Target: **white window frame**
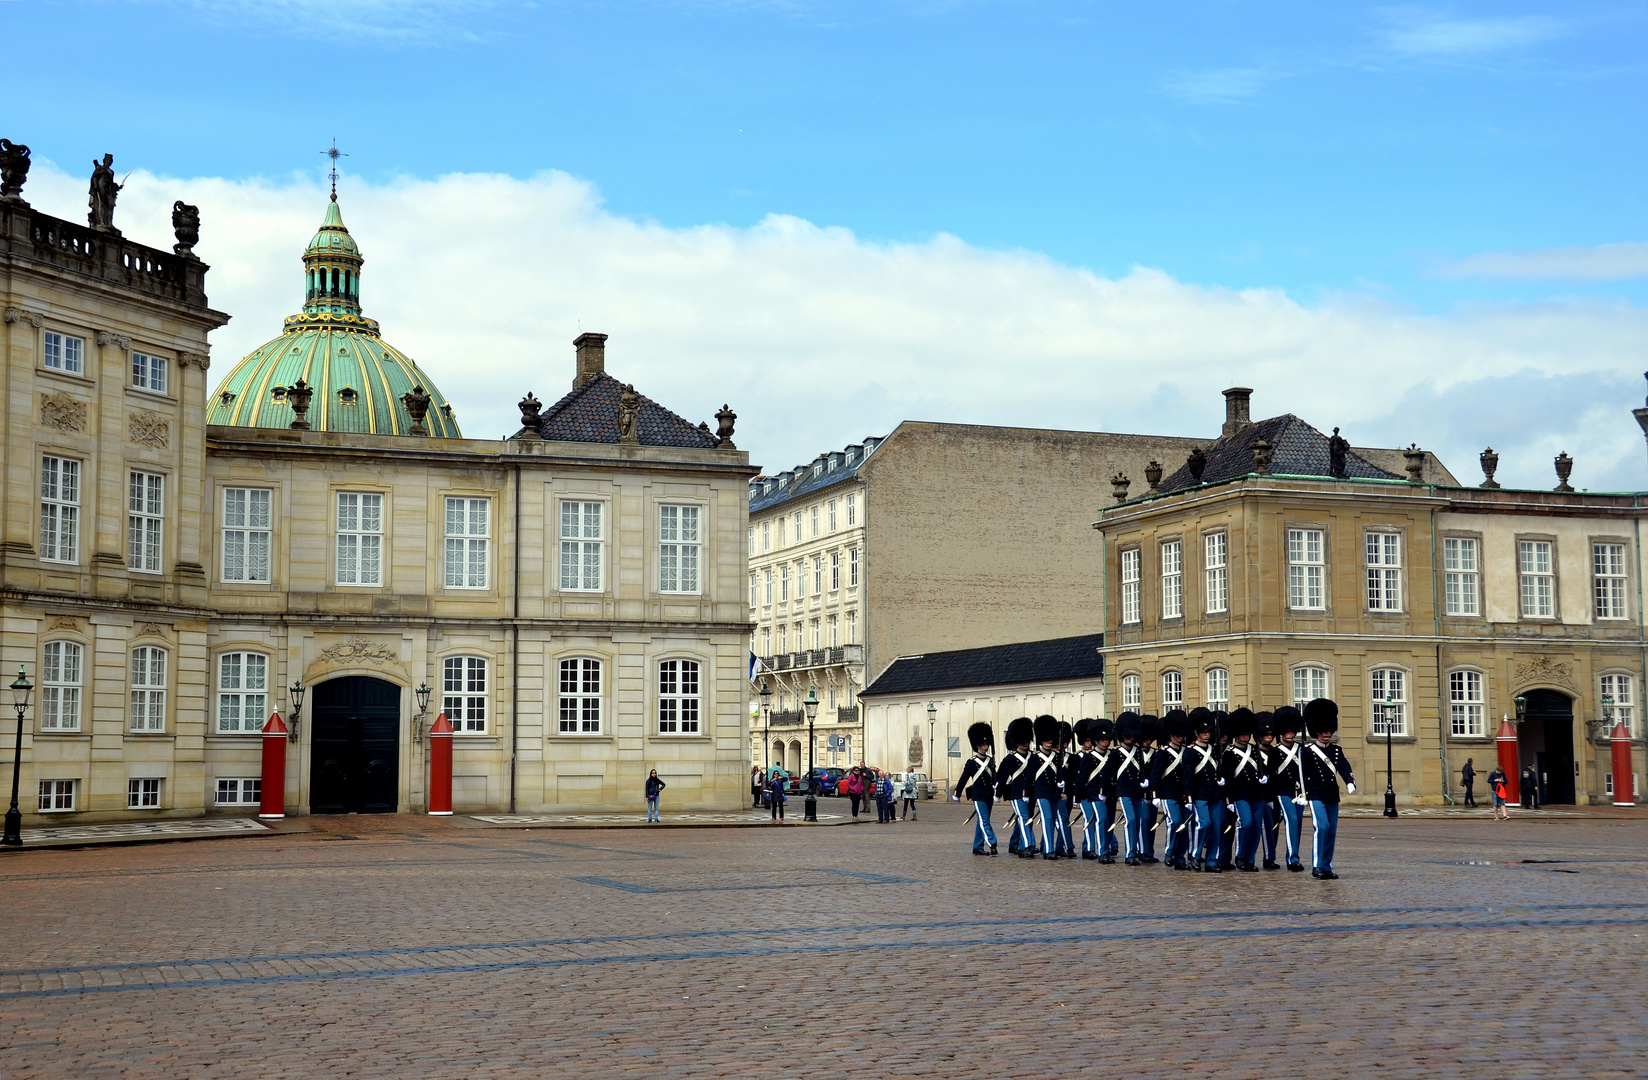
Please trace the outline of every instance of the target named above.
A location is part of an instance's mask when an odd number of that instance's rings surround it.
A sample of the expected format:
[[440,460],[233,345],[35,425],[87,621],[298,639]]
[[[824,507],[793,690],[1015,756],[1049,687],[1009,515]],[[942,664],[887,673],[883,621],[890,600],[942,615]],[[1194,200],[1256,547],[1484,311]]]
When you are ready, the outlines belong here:
[[778,645],[778,653],[782,655],[789,652],[788,640],[789,624],[784,622],[777,623]]
[[447,717],[455,735],[483,735],[487,732],[490,678],[489,661],[484,657],[467,654],[442,658],[441,710]]
[[270,583],[272,572],[272,490],[267,488],[223,487],[222,492],[221,562],[220,577],[224,583]]
[[217,698],[213,734],[226,735],[261,735],[270,714],[269,684],[272,664],[270,655],[250,650],[232,650],[219,654],[217,661]]
[[810,508],[811,538],[818,538],[820,531],[820,522],[819,507],[815,505]]
[[559,504],[557,516],[560,554],[558,579],[560,591],[577,592],[602,592],[605,576],[606,503],[600,500],[578,499],[562,499]]
[[1140,708],[1142,703],[1142,677],[1134,673],[1121,676],[1121,706],[1123,710],[1136,710]]
[[1295,611],[1326,611],[1325,576],[1325,556],[1326,538],[1325,529],[1291,528],[1286,530],[1288,569],[1288,608]]
[[1142,558],[1141,549],[1135,547],[1123,549],[1119,554],[1121,605],[1121,625],[1135,625],[1141,622],[1141,568]]
[[1369,529],[1364,535],[1367,610],[1376,613],[1398,613],[1402,611],[1402,538],[1399,532]]
[[1628,584],[1627,547],[1623,543],[1608,541],[1593,541],[1592,546],[1593,594],[1596,619],[1619,620],[1628,618],[1627,591]]
[[1161,595],[1161,616],[1164,620],[1183,618],[1183,559],[1182,540],[1172,540],[1160,543]]
[[771,522],[763,522],[761,527],[762,531],[763,552],[770,552],[771,548]]
[[168,371],[169,363],[166,358],[134,350],[131,354],[131,386],[136,389],[163,395],[168,393],[169,375]]
[[1481,615],[1480,592],[1480,543],[1476,537],[1445,537],[1443,541],[1445,613],[1453,617],[1474,617]]
[[1293,704],[1301,709],[1307,703],[1312,700],[1331,697],[1331,670],[1321,665],[1303,664],[1293,668],[1290,677]]
[[758,576],[756,571],[750,571],[748,576],[749,578],[749,604],[752,610],[759,606],[758,601],[759,597],[758,590]]
[[446,589],[483,590],[489,589],[490,527],[490,497],[443,496],[444,516],[443,584]]
[[829,532],[833,534],[837,531],[837,500],[832,499],[828,501],[828,524]]
[[[1598,715],[1600,720],[1607,720],[1611,717],[1614,722],[1624,721],[1633,738],[1639,737],[1635,696],[1635,677],[1629,674],[1608,672],[1601,675],[1598,681]],[[1604,696],[1612,697],[1612,702],[1605,708],[1602,702]]]
[[[236,806],[257,805],[261,804],[261,777],[224,777],[217,778],[213,805],[226,806]],[[224,798],[225,794],[231,794],[232,798]]]
[[134,469],[129,472],[127,494],[128,498],[127,535],[128,569],[133,572],[159,574],[162,570],[164,534],[165,475]]
[[1161,679],[1162,693],[1162,706],[1164,711],[1182,707],[1183,703],[1183,673],[1174,669],[1162,673]]
[[51,813],[65,813],[75,811],[78,788],[78,781],[73,779],[41,779],[38,783],[38,795],[37,812],[42,814]]
[[827,618],[829,631],[828,640],[830,648],[835,648],[840,645],[839,636],[839,628],[838,615],[831,613]]
[[43,366],[48,369],[82,376],[84,372],[85,339],[77,336],[57,331],[45,331],[43,337]]
[[840,551],[830,552],[830,592],[839,592],[841,585],[841,566]]
[[774,574],[773,569],[767,568],[764,572],[764,588],[765,606],[771,606],[774,602]]
[[859,549],[856,547],[849,549],[849,577],[848,588],[856,588],[859,584]]
[[856,523],[856,494],[850,493],[846,496],[847,526],[852,528]]
[[41,515],[40,524],[40,559],[45,562],[77,564],[82,463],[79,459],[47,454],[42,456],[40,492]]
[[1215,711],[1228,711],[1229,695],[1229,672],[1227,668],[1215,667],[1206,670],[1204,674],[1205,698],[1206,707]]
[[779,567],[780,588],[779,593],[779,603],[787,603],[790,599],[790,565],[786,563]]
[[334,499],[336,534],[335,547],[336,585],[346,587],[383,587],[383,522],[385,499],[384,494],[373,492],[339,491]]
[[817,650],[822,647],[821,626],[820,618],[812,618],[810,622],[812,645],[812,650]]
[[41,695],[37,729],[43,733],[72,733],[81,731],[81,707],[83,699],[84,661],[85,650],[82,644],[69,640],[58,639],[42,643]]
[[599,735],[603,732],[604,710],[605,662],[599,658],[579,656],[560,659],[557,664],[558,735]]
[[1553,540],[1519,539],[1517,545],[1520,614],[1524,618],[1550,619],[1555,617],[1555,567],[1554,562],[1555,546]]
[[[1393,737],[1404,737],[1408,735],[1408,671],[1393,667],[1371,667],[1368,672],[1370,713],[1369,730],[1374,738],[1384,737],[1388,726]],[[1386,705],[1386,692],[1395,690],[1391,703]]]
[[675,594],[697,594],[701,591],[700,570],[702,563],[702,508],[696,505],[684,504],[664,504],[659,506],[659,592]]
[[698,735],[703,733],[701,718],[702,666],[698,660],[671,658],[662,660],[658,663],[658,711],[657,730],[659,735]]
[[129,651],[129,669],[130,679],[128,721],[127,727],[130,732],[147,734],[162,733],[166,730],[166,696],[169,661],[169,651],[161,646],[136,646]]
[[143,778],[133,777],[128,779],[128,796],[127,809],[161,809],[161,792],[162,782],[161,778]]
[[1205,600],[1205,614],[1228,614],[1228,539],[1226,531],[1207,533],[1204,538]]
[[852,645],[858,644],[857,639],[858,620],[856,610],[847,611],[847,644]]
[[1479,670],[1462,669],[1448,672],[1449,718],[1451,737],[1472,738],[1486,736],[1485,678]]
[[815,556],[812,561],[813,581],[813,591],[814,595],[822,595],[823,591],[823,561],[822,556]]

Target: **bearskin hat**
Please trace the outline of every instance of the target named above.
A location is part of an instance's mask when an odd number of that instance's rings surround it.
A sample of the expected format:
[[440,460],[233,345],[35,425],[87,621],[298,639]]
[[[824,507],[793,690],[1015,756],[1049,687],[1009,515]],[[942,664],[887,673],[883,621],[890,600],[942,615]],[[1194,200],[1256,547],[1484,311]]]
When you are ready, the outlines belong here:
[[1176,708],[1167,712],[1162,718],[1163,722],[1164,730],[1176,720],[1183,720],[1187,718],[1187,715],[1183,709]]
[[1302,713],[1311,737],[1315,737],[1323,733],[1335,733],[1338,727],[1338,707],[1332,699],[1318,698],[1308,703]]
[[1140,717],[1140,732],[1139,737],[1141,741],[1156,743],[1160,741],[1162,732],[1161,720],[1153,714],[1146,714]]
[[1034,734],[1034,722],[1028,717],[1022,716],[1011,721],[1008,726],[1006,733],[1007,745],[1013,749],[1017,749],[1032,742]]
[[1097,718],[1090,721],[1088,729],[1089,736],[1096,742],[1113,740],[1115,735],[1114,726],[1110,720],[1103,718]]
[[1258,737],[1270,736],[1274,737],[1275,733],[1274,726],[1274,714],[1269,711],[1260,711],[1255,715],[1254,734]]
[[1060,721],[1058,727],[1058,737],[1057,746],[1061,749],[1067,748],[1071,744],[1074,733],[1072,725],[1064,721]]
[[1193,736],[1193,726],[1188,716],[1181,710],[1172,710],[1164,720],[1165,733],[1168,738],[1178,737],[1189,741]]
[[1130,711],[1119,714],[1114,726],[1114,733],[1116,738],[1125,741],[1137,741],[1141,736],[1142,728],[1141,719],[1136,713]]
[[1303,730],[1302,717],[1298,709],[1293,706],[1289,705],[1280,707],[1274,712],[1272,721],[1274,730],[1277,735],[1290,731],[1296,733]]
[[1072,734],[1075,741],[1078,745],[1083,742],[1089,741],[1093,738],[1090,733],[1089,728],[1091,721],[1087,718],[1079,718],[1072,727]]
[[994,735],[992,726],[988,723],[980,722],[971,725],[968,729],[968,738],[970,744],[974,750],[994,747]]
[[1059,722],[1054,716],[1043,714],[1034,719],[1034,738],[1037,745],[1050,742],[1056,743],[1059,733]]
[[1198,734],[1203,731],[1211,732],[1213,728],[1213,714],[1206,707],[1198,707],[1190,711],[1187,718],[1194,734]]
[[1254,734],[1255,718],[1253,712],[1245,707],[1237,707],[1230,715],[1224,726],[1224,734],[1229,738],[1233,739],[1242,735],[1250,735]]

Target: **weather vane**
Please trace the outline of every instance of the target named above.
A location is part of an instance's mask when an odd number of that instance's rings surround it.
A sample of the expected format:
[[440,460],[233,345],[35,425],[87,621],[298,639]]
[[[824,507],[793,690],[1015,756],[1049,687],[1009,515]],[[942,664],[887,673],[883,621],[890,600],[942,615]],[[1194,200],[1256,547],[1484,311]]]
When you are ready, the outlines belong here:
[[336,203],[336,183],[338,178],[337,161],[338,157],[349,155],[338,150],[334,137],[332,147],[320,152],[331,159],[331,168],[328,174],[331,182],[331,200]]

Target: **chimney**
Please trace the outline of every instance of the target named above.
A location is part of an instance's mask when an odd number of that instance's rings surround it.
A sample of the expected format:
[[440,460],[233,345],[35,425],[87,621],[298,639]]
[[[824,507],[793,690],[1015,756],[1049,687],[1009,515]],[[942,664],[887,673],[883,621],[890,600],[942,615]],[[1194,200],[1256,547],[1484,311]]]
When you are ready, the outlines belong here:
[[573,341],[576,351],[576,371],[573,389],[577,389],[598,375],[604,374],[604,343],[609,335],[591,332],[582,334]]
[[1222,392],[1226,400],[1226,419],[1221,432],[1221,436],[1227,436],[1251,425],[1250,408],[1251,388],[1233,387]]

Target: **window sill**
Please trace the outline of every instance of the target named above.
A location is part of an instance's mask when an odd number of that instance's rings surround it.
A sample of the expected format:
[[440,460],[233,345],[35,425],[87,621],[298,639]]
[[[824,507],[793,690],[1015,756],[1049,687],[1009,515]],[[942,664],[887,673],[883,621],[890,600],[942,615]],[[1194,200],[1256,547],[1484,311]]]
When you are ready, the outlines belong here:
[[72,731],[55,731],[51,730],[43,731],[36,730],[34,734],[36,738],[66,739],[70,738],[89,739],[92,734],[78,730]]
[[126,385],[124,388],[127,394],[143,400],[168,403],[175,406],[179,403],[179,399],[168,392],[162,391],[156,391],[134,386]]
[[35,370],[37,375],[43,375],[66,380],[83,385],[89,388],[97,385],[94,380],[82,374],[66,372],[62,370],[43,367],[37,367]]
[[262,732],[242,733],[220,732],[208,734],[205,738],[205,746],[232,747],[239,747],[247,749],[258,749],[263,737]]
[[123,733],[123,738],[128,741],[163,740],[175,740],[176,734],[168,732],[140,732],[128,731]]
[[711,736],[707,732],[682,734],[678,733],[660,733],[648,735],[647,740],[653,742],[700,742],[708,740]]
[[[1388,738],[1383,734],[1369,734],[1364,736],[1364,745],[1369,748],[1375,748],[1384,746]],[[1414,744],[1418,742],[1418,738],[1413,735],[1392,735],[1388,740],[1392,745],[1405,744]]]
[[[499,736],[480,733],[469,733],[461,734],[453,733],[454,748],[472,749],[499,745],[502,740]],[[427,742],[431,736],[425,730],[423,741]]]
[[1448,734],[1447,739],[1450,744],[1456,743],[1491,744],[1495,743],[1495,737],[1488,735],[1462,735]]
[[574,734],[555,732],[545,736],[546,741],[554,742],[581,743],[614,742],[616,737],[608,734]]

